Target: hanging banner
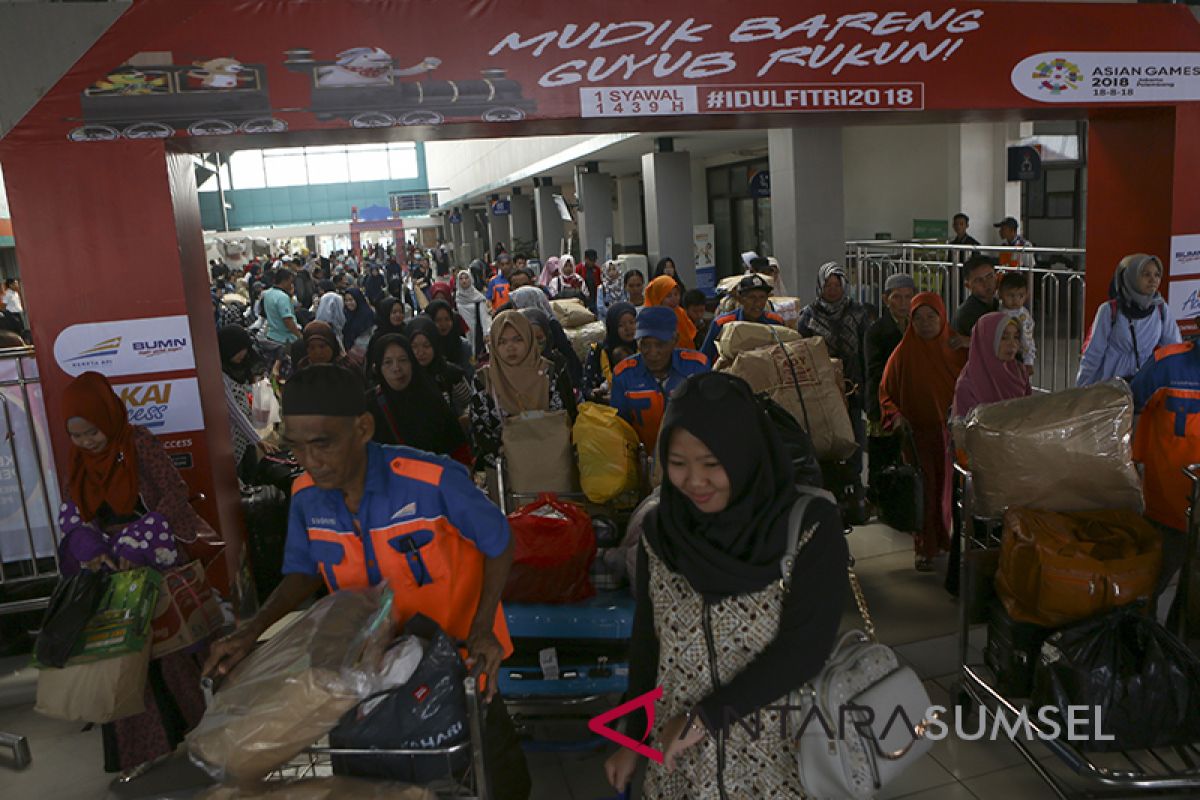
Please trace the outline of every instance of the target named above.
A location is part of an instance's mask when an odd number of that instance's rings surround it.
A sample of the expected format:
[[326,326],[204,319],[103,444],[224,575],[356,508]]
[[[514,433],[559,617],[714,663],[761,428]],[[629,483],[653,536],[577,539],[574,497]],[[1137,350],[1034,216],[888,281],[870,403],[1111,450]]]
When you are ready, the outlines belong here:
[[55,359],[62,370],[74,377],[91,370],[110,376],[156,373],[194,369],[195,364],[187,315],[162,317],[112,320],[68,326],[59,334],[54,343]]
[[1171,240],[1171,250],[1170,257],[1167,267],[1167,275],[1173,278],[1176,277],[1200,274],[1200,234],[1174,235]]
[[[419,3],[392,0],[294,3],[283,0],[141,0],[132,4],[6,138],[21,141],[69,138],[81,142],[182,137],[273,137],[296,131],[451,125],[485,127],[530,120],[882,111],[1021,109],[1052,103],[1158,103],[1200,100],[1200,24],[1184,6],[1135,4],[878,2],[851,10],[831,0],[765,0],[748,12],[718,0],[649,4],[636,0],[616,0],[586,9],[549,0]],[[410,39],[413,29],[454,31],[453,37]]]
[[693,226],[693,256],[697,277],[697,288],[705,293],[707,297],[711,298],[715,296],[716,282],[715,256],[715,226],[711,224]]
[[157,435],[204,430],[198,383],[196,377],[176,380],[160,380],[147,382],[113,385],[114,390],[127,407],[130,423],[144,426]]

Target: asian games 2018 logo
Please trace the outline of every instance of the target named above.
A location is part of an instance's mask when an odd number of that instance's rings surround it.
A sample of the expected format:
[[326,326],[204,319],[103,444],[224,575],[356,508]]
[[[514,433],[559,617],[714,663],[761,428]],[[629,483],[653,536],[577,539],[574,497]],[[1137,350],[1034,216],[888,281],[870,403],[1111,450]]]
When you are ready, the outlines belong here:
[[1031,76],[1039,82],[1039,88],[1049,91],[1053,95],[1059,95],[1068,90],[1078,89],[1085,76],[1077,65],[1061,57],[1039,63]]

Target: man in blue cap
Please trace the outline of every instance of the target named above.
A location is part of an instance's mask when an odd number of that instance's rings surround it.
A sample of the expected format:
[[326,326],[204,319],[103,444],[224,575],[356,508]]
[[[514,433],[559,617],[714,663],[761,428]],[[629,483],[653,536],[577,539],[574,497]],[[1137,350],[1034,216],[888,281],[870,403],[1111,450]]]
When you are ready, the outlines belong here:
[[703,354],[711,361],[715,361],[718,355],[716,343],[720,336],[723,326],[731,322],[751,322],[787,326],[782,317],[768,307],[768,300],[772,287],[763,276],[757,273],[751,273],[742,278],[737,287],[740,307],[735,311],[718,316],[713,320],[701,349]]
[[647,451],[653,453],[669,394],[689,376],[709,371],[708,359],[699,351],[677,348],[677,318],[672,308],[661,306],[643,307],[637,314],[636,337],[639,353],[620,362],[614,369],[610,403],[636,430]]

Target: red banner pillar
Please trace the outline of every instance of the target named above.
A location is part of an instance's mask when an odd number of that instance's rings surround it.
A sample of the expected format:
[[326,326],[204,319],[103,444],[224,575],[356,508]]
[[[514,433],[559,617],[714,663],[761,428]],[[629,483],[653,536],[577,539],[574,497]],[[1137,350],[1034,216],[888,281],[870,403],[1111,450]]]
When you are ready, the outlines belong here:
[[130,410],[131,419],[156,432],[188,483],[198,509],[227,542],[230,574],[236,574],[244,539],[227,406],[225,402],[194,175],[190,156],[167,153],[163,141],[122,141],[93,144],[66,142],[4,149],[3,165],[22,271],[23,293],[32,328],[57,465],[65,465],[69,442],[59,402],[64,388],[78,373],[90,369],[107,374]]
[[1170,284],[1179,280],[1181,275],[1171,275],[1171,237],[1200,233],[1200,147],[1200,104],[1189,104],[1168,108],[1113,110],[1095,110],[1089,114],[1087,224],[1087,305],[1083,324],[1091,325],[1097,307],[1107,299],[1108,287],[1119,260],[1130,253],[1143,252],[1159,256],[1168,270],[1160,292],[1169,298]]

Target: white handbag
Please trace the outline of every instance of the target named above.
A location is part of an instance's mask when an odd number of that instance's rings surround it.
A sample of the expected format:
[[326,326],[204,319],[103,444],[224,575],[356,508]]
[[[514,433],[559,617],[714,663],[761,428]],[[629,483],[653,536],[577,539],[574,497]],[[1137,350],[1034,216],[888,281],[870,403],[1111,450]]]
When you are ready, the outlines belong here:
[[[819,674],[790,698],[789,706],[801,708],[798,726],[804,725],[798,743],[799,777],[807,795],[814,798],[871,798],[929,751],[933,742],[924,735],[930,720],[926,716],[931,700],[918,676],[911,668],[901,665],[892,649],[877,642],[866,602],[850,561],[848,576],[866,631],[852,630],[843,635]],[[782,563],[787,580],[796,555],[810,536],[799,537],[799,524],[790,526],[787,554]]]

